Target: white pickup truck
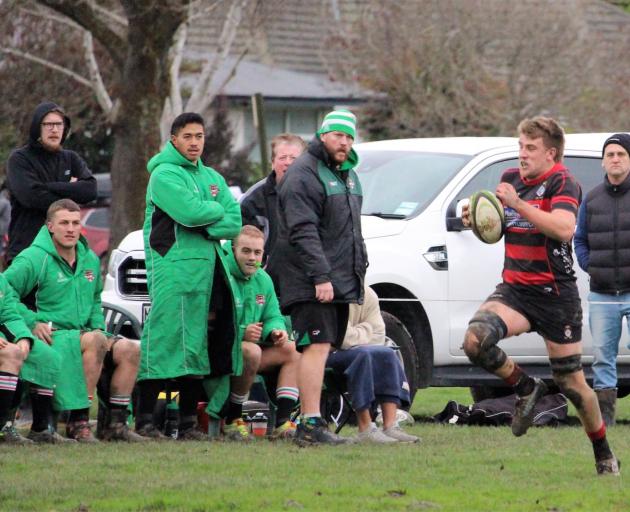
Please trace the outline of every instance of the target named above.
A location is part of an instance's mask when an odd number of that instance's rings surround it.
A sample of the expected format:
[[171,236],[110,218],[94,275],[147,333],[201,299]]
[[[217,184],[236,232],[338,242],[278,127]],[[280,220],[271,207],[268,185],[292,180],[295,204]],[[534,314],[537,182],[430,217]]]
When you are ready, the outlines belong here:
[[[494,190],[504,169],[518,166],[518,147],[516,138],[440,138],[382,141],[355,145],[360,158],[359,174],[364,194],[362,225],[369,258],[367,281],[379,295],[382,309],[395,317],[387,316],[388,333],[400,347],[412,388],[430,386],[476,386],[487,391],[502,382],[470,364],[461,347],[468,320],[500,280],[503,261],[503,242],[489,246],[479,242],[470,230],[463,228],[458,210],[459,202],[480,189]],[[121,305],[143,322],[150,306],[146,285],[142,236],[139,231],[128,235],[112,254],[103,294],[103,301]],[[607,134],[576,134],[567,136],[564,162],[581,184],[584,194],[602,180],[601,149]],[[534,333],[503,341],[501,347],[534,374],[550,379],[546,350],[540,337]],[[623,342],[618,361],[621,388],[630,384],[630,352]],[[583,330],[584,360],[588,375],[592,352],[590,334],[586,324]],[[587,316],[587,277],[575,263],[586,320]]]

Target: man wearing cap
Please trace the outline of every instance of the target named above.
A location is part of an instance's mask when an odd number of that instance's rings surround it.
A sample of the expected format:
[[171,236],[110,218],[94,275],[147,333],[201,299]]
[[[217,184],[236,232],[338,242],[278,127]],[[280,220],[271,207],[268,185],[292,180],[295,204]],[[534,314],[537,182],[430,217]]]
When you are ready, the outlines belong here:
[[605,173],[603,182],[588,193],[579,210],[577,228],[575,236],[575,250],[580,267],[590,275],[589,312],[589,324],[593,339],[593,385],[605,423],[610,426],[614,425],[617,394],[617,380],[616,361],[624,316],[630,318],[630,219],[630,134],[618,133],[608,138],[603,145],[602,163]]
[[31,245],[40,229],[45,223],[47,210],[53,202],[66,197],[82,205],[96,199],[97,190],[96,181],[84,160],[76,153],[62,147],[69,133],[71,124],[69,118],[60,106],[52,102],[44,102],[37,106],[34,112],[26,145],[12,152],[7,162],[7,183],[11,198],[11,217],[9,229],[9,242],[6,259],[11,262],[19,252]]
[[329,431],[320,414],[320,397],[325,365],[331,347],[339,347],[343,341],[348,320],[348,304],[363,302],[363,284],[367,262],[367,255],[361,231],[361,212],[362,196],[360,184],[354,169],[358,163],[358,157],[352,147],[356,132],[356,117],[347,110],[337,110],[327,114],[320,129],[305,151],[289,168],[278,189],[279,230],[274,254],[267,269],[278,285],[282,311],[290,314],[297,348],[302,354],[298,377],[298,384],[301,401],[301,415],[296,436],[298,444],[338,444],[345,441]]

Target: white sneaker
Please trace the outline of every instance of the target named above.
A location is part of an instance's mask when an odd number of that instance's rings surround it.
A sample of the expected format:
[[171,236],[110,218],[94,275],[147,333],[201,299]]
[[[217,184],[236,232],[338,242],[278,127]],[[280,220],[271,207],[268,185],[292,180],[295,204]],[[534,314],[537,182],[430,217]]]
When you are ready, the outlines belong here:
[[394,425],[386,429],[383,430],[383,434],[400,442],[405,443],[418,443],[422,440],[418,437],[404,432],[398,425]]
[[370,428],[363,432],[359,432],[355,438],[356,443],[384,444],[388,444],[397,443],[398,440],[386,435],[379,429],[373,424]]

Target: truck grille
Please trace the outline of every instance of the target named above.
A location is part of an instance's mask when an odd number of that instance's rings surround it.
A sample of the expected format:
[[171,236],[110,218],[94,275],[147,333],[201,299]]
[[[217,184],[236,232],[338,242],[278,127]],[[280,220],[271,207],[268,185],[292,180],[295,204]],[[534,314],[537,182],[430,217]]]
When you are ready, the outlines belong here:
[[137,259],[129,257],[122,262],[118,268],[118,274],[119,292],[123,295],[137,297],[148,297],[147,281],[145,263],[145,259]]

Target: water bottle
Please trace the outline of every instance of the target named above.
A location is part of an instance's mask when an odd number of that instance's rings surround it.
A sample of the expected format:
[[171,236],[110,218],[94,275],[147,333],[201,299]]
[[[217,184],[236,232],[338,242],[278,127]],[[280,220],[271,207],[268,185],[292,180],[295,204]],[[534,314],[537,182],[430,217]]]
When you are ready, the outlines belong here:
[[164,429],[164,434],[168,437],[175,439],[177,439],[178,433],[179,416],[179,412],[178,403],[174,400],[170,401],[166,407]]

